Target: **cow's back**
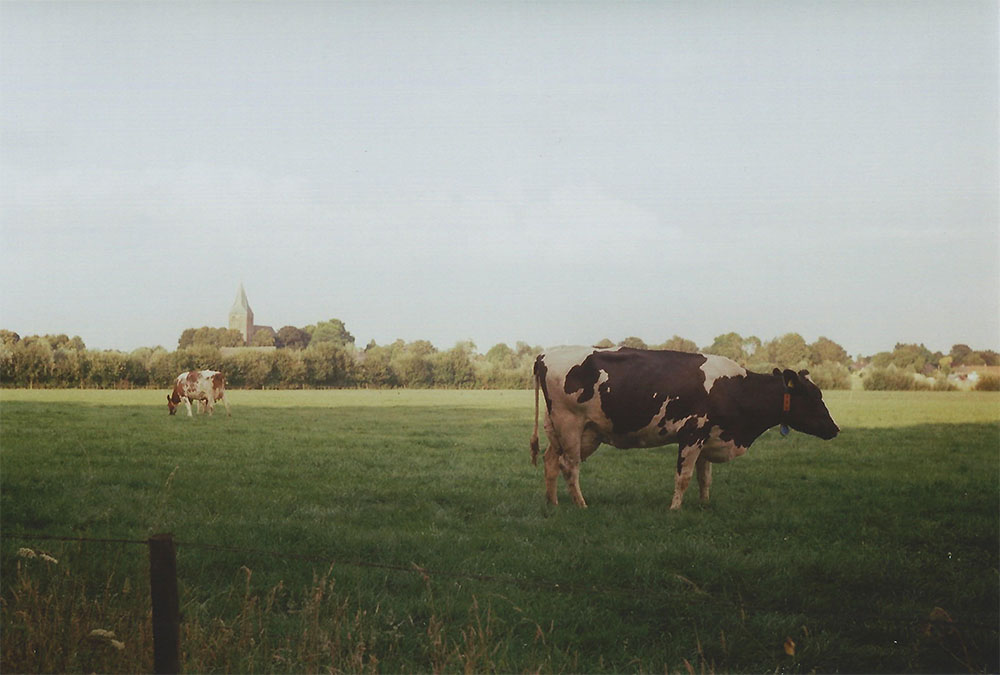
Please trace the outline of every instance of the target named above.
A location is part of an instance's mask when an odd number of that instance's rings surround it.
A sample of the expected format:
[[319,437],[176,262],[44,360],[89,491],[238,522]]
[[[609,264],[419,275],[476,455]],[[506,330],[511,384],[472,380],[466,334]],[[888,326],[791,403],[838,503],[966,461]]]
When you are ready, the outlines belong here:
[[717,379],[728,377],[743,377],[747,372],[731,360],[718,356],[663,350],[640,350],[628,348],[598,349],[587,347],[559,347],[541,354],[536,365],[536,373],[543,374],[547,406],[550,414],[563,419],[575,417],[580,425],[589,425],[600,432],[604,441],[620,447],[650,446],[675,442],[674,432],[690,419],[707,418],[711,409],[710,393]]

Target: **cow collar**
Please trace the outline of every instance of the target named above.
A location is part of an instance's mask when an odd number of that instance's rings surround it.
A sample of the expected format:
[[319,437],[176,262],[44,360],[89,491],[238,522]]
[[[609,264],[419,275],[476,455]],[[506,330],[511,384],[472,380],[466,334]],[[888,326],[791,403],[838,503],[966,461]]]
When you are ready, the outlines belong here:
[[782,438],[787,437],[790,431],[787,421],[788,414],[790,413],[791,403],[791,393],[787,386],[785,386],[783,395],[782,412],[780,430]]

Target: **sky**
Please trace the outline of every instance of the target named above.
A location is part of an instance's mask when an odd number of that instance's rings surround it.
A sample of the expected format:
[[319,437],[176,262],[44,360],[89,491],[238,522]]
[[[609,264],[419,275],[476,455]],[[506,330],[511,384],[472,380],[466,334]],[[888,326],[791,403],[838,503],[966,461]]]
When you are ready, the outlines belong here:
[[222,326],[242,282],[258,324],[303,326],[336,317],[343,321],[359,345],[428,339],[442,350],[471,339],[482,353],[497,343],[584,344],[636,336],[653,345],[678,335],[705,346],[730,331],[767,340],[790,332],[833,339],[854,355],[889,350],[898,342],[916,342],[946,353],[954,343],[1000,350],[1000,176],[998,172],[998,6],[996,2],[545,2],[25,3],[0,1],[0,327],[22,334],[79,334],[92,349],[174,348],[185,327]]

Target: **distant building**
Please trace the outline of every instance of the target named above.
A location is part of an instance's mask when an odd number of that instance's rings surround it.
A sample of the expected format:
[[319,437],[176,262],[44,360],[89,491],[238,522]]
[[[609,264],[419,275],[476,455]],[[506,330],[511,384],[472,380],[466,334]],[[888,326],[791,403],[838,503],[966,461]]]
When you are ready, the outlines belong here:
[[273,336],[277,334],[271,326],[255,325],[253,312],[249,305],[244,288],[241,282],[232,307],[229,312],[228,328],[240,331],[246,346],[250,346],[256,331],[267,331]]

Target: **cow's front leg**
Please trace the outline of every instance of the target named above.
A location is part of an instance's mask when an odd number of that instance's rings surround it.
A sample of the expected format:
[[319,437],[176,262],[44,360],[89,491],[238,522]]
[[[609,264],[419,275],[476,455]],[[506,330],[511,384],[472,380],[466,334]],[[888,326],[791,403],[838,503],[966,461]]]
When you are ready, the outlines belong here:
[[712,481],[712,463],[705,456],[699,456],[696,463],[697,475],[699,484],[700,498],[702,503],[707,503],[709,500],[710,489]]
[[186,404],[187,413],[189,417],[193,417],[192,411],[191,400],[187,397],[182,397],[181,400]]
[[681,447],[678,452],[678,456],[677,469],[675,477],[675,488],[671,504],[671,510],[677,510],[681,508],[684,494],[689,485],[700,455],[701,445]]

